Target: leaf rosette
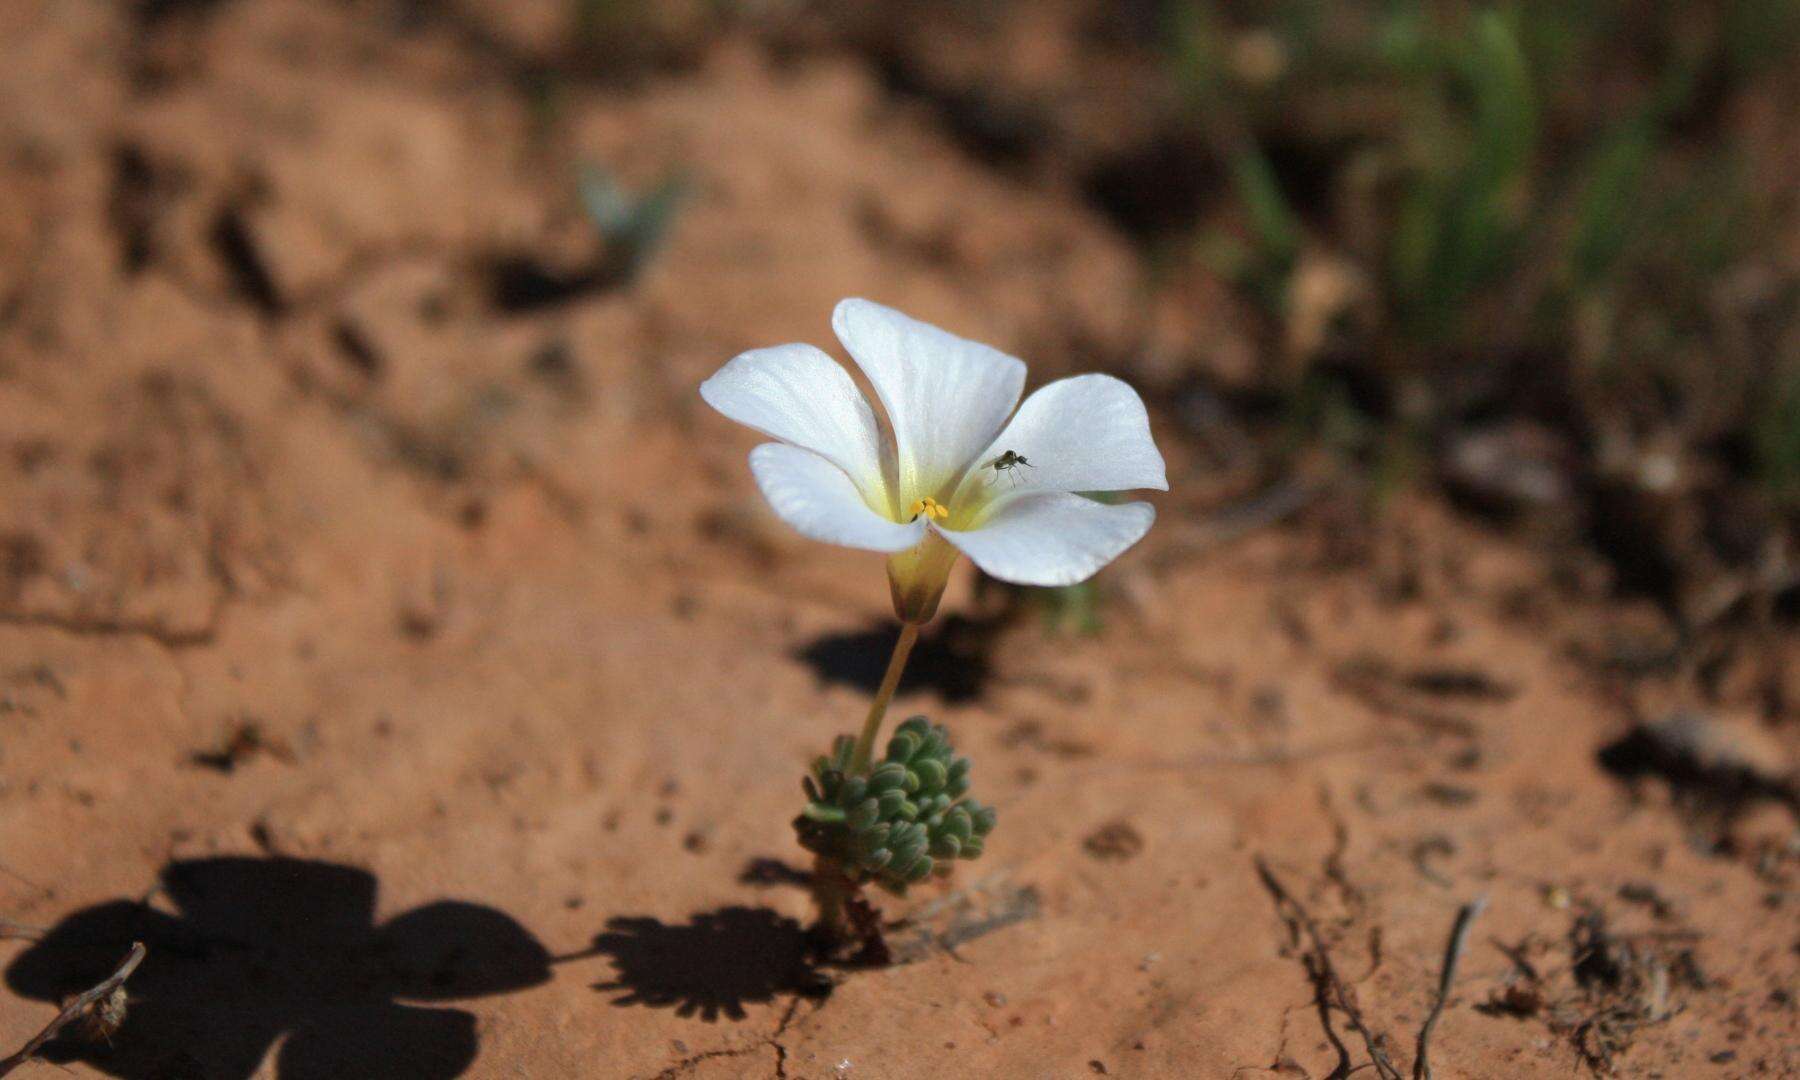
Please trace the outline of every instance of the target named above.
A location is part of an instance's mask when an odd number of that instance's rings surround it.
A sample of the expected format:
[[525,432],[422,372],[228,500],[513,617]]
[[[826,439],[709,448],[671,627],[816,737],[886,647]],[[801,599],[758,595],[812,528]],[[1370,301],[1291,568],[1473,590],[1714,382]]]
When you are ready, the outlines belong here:
[[793,823],[802,845],[817,855],[835,861],[849,879],[859,884],[872,881],[897,894],[934,874],[947,874],[955,860],[979,858],[997,817],[995,810],[964,796],[969,789],[971,762],[955,755],[947,731],[918,715],[902,723],[888,742],[884,759],[865,775],[849,774],[855,740],[846,735],[836,739],[832,755],[818,758],[803,783],[809,803]]

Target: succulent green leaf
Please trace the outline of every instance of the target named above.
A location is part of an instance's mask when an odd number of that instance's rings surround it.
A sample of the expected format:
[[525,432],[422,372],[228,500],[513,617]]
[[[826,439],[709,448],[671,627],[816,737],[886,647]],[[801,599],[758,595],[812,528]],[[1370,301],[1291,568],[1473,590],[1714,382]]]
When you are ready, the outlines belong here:
[[880,814],[879,801],[871,796],[856,804],[848,813],[844,819],[846,826],[855,833],[877,824]]
[[985,834],[995,826],[995,811],[963,796],[969,788],[972,769],[968,759],[955,757],[947,731],[915,716],[902,724],[888,744],[888,760],[861,776],[846,775],[852,741],[842,737],[834,743],[832,755],[815,760],[812,776],[802,781],[808,801],[794,825],[801,844],[819,856],[836,862],[853,880],[869,882],[901,895],[910,883],[948,872],[956,859],[973,859],[982,853]]
[[903,730],[896,733],[889,741],[886,758],[888,762],[903,763],[910,761],[919,746],[920,738],[913,733]]
[[905,766],[897,762],[887,762],[875,769],[868,779],[868,788],[871,793],[878,794],[902,788],[908,771]]

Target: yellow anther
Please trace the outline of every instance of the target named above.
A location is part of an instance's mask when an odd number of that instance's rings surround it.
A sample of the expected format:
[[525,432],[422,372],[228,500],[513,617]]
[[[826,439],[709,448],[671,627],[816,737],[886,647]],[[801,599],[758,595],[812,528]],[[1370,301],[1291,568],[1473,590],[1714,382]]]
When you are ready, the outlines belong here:
[[945,520],[949,515],[948,509],[929,496],[917,500],[911,505],[909,520],[915,520],[922,514],[932,520]]

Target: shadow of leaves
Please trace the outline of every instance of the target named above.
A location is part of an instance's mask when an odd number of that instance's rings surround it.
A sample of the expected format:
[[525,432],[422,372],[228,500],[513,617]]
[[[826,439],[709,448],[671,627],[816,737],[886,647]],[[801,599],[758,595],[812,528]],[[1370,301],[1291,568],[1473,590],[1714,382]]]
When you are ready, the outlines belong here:
[[769,909],[733,906],[691,916],[686,924],[669,925],[650,917],[618,917],[608,921],[606,931],[595,938],[592,951],[610,956],[615,968],[615,979],[595,984],[596,991],[624,991],[612,1000],[614,1005],[675,1009],[676,1015],[716,1023],[721,1016],[733,1021],[744,1020],[746,1003],[766,1003],[786,994],[820,998],[830,995],[831,984],[810,960],[808,939],[800,924]]

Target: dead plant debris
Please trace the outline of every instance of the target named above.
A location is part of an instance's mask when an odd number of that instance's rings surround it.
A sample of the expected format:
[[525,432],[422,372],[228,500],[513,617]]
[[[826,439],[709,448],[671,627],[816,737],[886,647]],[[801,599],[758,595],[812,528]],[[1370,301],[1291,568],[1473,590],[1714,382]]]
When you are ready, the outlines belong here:
[[127,1006],[125,983],[146,957],[147,949],[142,943],[133,943],[127,955],[111,976],[67,1002],[56,1017],[14,1054],[0,1061],[0,1076],[4,1076],[31,1060],[69,1025],[76,1024],[89,1040],[107,1038],[123,1024]]

